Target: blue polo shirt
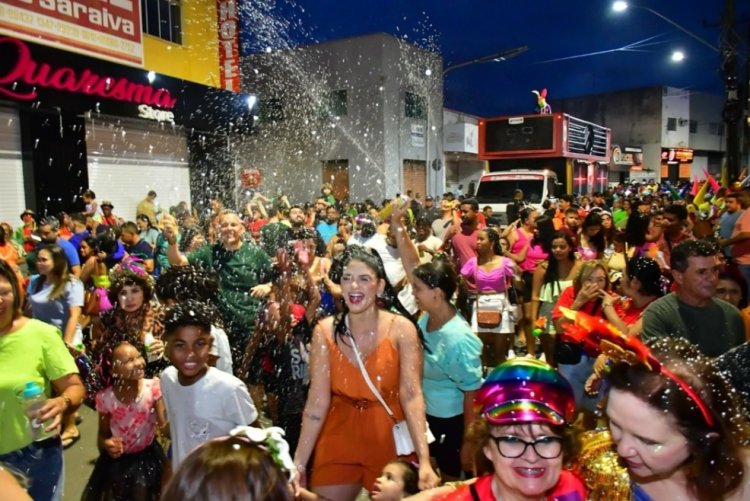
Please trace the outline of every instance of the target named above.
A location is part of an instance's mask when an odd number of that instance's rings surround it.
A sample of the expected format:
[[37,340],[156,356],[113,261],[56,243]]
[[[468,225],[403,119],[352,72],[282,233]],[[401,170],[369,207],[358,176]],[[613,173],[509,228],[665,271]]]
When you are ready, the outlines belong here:
[[67,240],[58,237],[57,244],[65,253],[68,263],[69,268],[72,268],[74,266],[80,266],[80,260],[78,252],[74,245],[70,244]]
[[72,246],[78,250],[80,249],[80,245],[83,240],[92,235],[88,230],[84,230],[73,234],[68,241]]

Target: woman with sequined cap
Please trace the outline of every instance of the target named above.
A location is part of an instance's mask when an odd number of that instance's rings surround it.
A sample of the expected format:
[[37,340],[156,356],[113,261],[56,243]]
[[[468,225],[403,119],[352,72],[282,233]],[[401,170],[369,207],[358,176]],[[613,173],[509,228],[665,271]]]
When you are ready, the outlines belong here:
[[573,473],[565,468],[565,463],[576,456],[577,445],[576,434],[571,425],[575,410],[575,401],[572,387],[557,371],[544,362],[530,358],[517,358],[501,364],[490,373],[475,399],[477,417],[468,433],[477,450],[477,469],[490,472],[470,483],[465,484],[441,499],[494,501],[507,500],[536,500],[583,501],[586,497],[583,484]]
[[634,350],[620,344],[625,356],[613,355],[610,377],[611,385],[606,410],[612,443],[604,433],[587,434],[582,452],[579,458],[582,475],[592,492],[592,499],[633,499],[637,501],[706,500],[750,500],[750,451],[746,448],[750,435],[747,419],[737,402],[737,395],[725,378],[696,347],[681,339],[664,339],[647,346],[641,344]]

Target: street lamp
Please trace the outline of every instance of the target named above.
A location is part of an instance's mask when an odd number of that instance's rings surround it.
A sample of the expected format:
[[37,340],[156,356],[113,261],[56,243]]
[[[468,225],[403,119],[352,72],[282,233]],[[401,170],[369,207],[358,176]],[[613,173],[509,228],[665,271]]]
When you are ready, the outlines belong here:
[[444,77],[447,73],[456,69],[471,65],[492,62],[502,62],[526,52],[528,50],[528,46],[524,45],[512,49],[484,56],[449,66],[443,70],[442,76]]
[[[483,56],[474,59],[451,65],[442,70],[440,83],[450,71],[472,65],[493,62],[503,62],[519,55],[527,51],[529,46],[523,45],[515,48]],[[427,114],[425,132],[425,162],[427,170],[431,168],[430,161],[430,143],[429,139],[431,130],[430,121],[430,107],[431,109],[430,97],[435,85],[429,85],[427,91]],[[429,77],[434,73],[428,67],[425,71],[425,75]],[[435,171],[439,170],[441,164],[437,164],[434,168]],[[441,104],[441,112],[442,110],[442,102]]]
[[[724,12],[722,16],[722,39],[721,48],[710,43],[666,16],[646,6],[631,4],[623,0],[617,0],[611,5],[614,12],[622,12],[631,7],[648,11],[712,50],[720,56],[720,68],[724,81],[726,93],[726,99],[723,113],[723,118],[726,128],[726,174],[730,182],[735,181],[739,170],[740,159],[739,161],[740,149],[739,143],[740,133],[739,126],[743,113],[742,106],[739,99],[740,91],[738,84],[739,77],[738,56],[738,47],[741,42],[734,28],[734,4],[730,1],[726,2]],[[673,53],[672,60],[678,62]]]
[[629,8],[636,8],[645,10],[660,18],[709,48],[718,53],[720,52],[719,48],[708,42],[696,34],[664,15],[655,10],[645,6],[633,4],[623,0],[617,0],[612,5],[612,10],[619,13],[623,12]]

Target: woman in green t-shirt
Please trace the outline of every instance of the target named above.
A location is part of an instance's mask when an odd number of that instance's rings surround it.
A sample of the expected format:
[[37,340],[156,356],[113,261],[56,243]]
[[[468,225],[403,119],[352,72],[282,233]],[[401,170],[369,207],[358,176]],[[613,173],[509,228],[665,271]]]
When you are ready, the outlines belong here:
[[[53,499],[54,492],[60,492],[58,484],[62,473],[62,448],[59,431],[63,415],[74,412],[80,405],[84,396],[84,389],[78,374],[78,370],[62,339],[60,331],[49,324],[23,316],[21,306],[23,299],[22,291],[13,270],[4,262],[0,260],[0,368],[0,455],[0,462],[13,466],[29,477],[31,485],[28,493],[35,499]],[[35,383],[43,388],[46,402],[37,410],[32,423],[42,423],[46,438],[34,442],[28,417],[24,410],[21,392],[28,383]]]

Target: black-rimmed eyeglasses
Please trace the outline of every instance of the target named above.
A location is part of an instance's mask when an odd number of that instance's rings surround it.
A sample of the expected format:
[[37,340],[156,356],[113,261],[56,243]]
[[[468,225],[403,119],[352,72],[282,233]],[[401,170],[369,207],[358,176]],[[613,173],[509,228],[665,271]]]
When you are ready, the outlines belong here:
[[518,437],[509,435],[507,436],[491,436],[491,439],[495,442],[499,452],[503,457],[512,459],[520,457],[524,454],[530,445],[537,455],[544,459],[554,459],[560,456],[562,452],[562,437],[554,436],[546,436],[540,437],[532,442],[526,441]]

